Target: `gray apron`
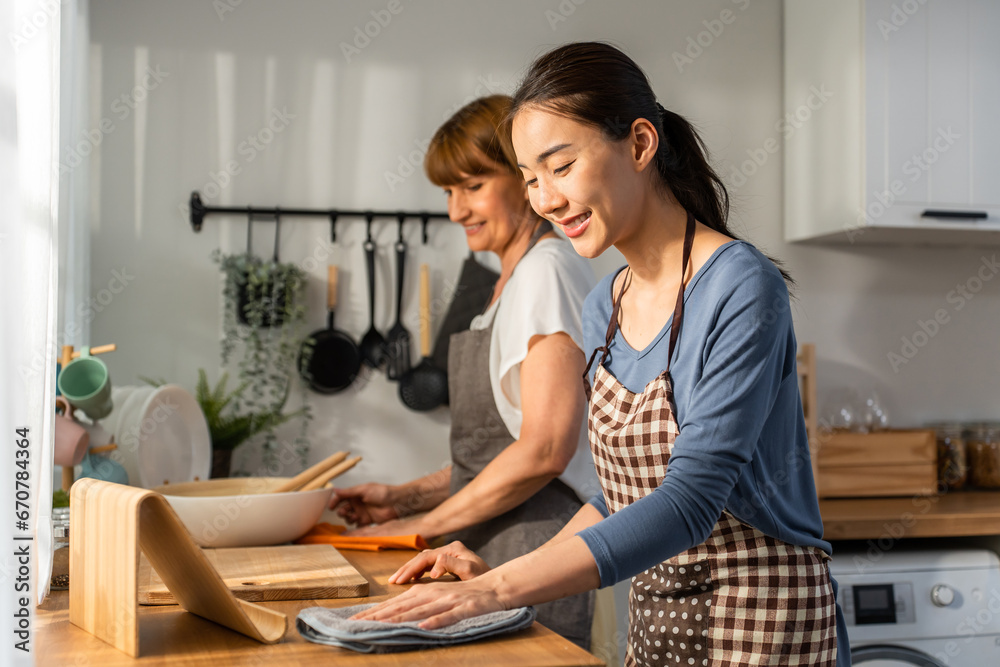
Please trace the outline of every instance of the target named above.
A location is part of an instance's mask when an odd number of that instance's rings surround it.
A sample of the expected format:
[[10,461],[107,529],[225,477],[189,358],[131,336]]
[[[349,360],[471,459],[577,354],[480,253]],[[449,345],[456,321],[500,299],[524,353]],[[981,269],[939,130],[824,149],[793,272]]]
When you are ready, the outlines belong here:
[[[483,330],[469,330],[451,335],[449,349],[449,388],[452,418],[450,439],[452,466],[450,490],[453,495],[463,488],[505,448],[515,441],[503,422],[494,400],[489,370],[489,355],[492,326]],[[494,567],[534,550],[556,535],[584,504],[571,489],[557,477],[519,506],[480,524],[451,534],[447,539],[460,541]],[[536,606],[540,623],[586,650],[590,649],[590,636],[594,604],[594,592],[585,593]],[[528,251],[542,234],[536,232]],[[541,233],[550,230],[549,224],[542,224]]]

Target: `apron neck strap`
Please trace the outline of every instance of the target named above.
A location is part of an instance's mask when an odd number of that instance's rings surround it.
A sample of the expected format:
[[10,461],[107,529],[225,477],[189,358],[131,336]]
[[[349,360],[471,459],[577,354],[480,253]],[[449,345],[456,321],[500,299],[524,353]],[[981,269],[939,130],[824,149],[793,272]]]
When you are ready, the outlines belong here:
[[668,369],[671,361],[682,323],[684,310],[684,298],[685,286],[684,279],[692,250],[695,230],[695,222],[693,214],[688,210],[683,250],[681,283],[679,288],[672,320],[667,359]]
[[[692,250],[695,230],[695,220],[693,214],[688,210],[682,256],[682,265],[681,282],[678,292],[672,319],[668,351],[667,371],[675,348],[683,318],[684,304],[684,279]],[[627,266],[625,275],[617,296],[613,298],[612,311],[607,330],[605,344],[595,349],[591,355],[583,375],[585,380],[589,379],[589,373],[598,352],[602,354],[598,365],[602,365],[606,362],[612,342],[617,331],[622,297],[631,282],[631,268]]]

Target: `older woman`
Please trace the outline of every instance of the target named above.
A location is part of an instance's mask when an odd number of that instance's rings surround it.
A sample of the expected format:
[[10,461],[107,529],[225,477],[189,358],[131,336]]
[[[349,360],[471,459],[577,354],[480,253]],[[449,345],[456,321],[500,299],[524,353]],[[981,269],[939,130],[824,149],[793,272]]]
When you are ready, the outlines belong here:
[[[463,226],[470,250],[493,252],[500,257],[501,272],[488,306],[467,331],[452,336],[449,349],[449,389],[451,408],[451,465],[439,472],[402,485],[367,484],[339,490],[333,501],[341,515],[355,524],[379,524],[352,533],[370,535],[417,533],[429,538],[446,535],[466,546],[452,545],[455,554],[473,550],[492,568],[533,550],[553,538],[599,487],[588,448],[584,418],[585,395],[579,379],[584,369],[581,315],[584,298],[596,283],[589,265],[532,210],[502,122],[510,108],[510,98],[497,95],[476,100],[458,111],[433,136],[424,164],[429,179],[446,191],[450,219]],[[539,622],[588,649],[594,595],[589,592],[539,606]],[[458,558],[452,572],[469,578],[487,569],[476,560]],[[461,563],[476,562],[476,568],[463,571]]]

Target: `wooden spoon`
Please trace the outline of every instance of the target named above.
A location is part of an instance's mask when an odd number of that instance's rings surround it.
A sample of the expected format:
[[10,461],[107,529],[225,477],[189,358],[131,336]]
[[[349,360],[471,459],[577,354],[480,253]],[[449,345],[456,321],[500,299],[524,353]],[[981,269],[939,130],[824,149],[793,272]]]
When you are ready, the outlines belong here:
[[271,491],[273,493],[280,493],[298,490],[312,480],[325,473],[330,469],[343,461],[347,456],[347,452],[337,452],[318,463],[308,468],[291,479],[283,483]]

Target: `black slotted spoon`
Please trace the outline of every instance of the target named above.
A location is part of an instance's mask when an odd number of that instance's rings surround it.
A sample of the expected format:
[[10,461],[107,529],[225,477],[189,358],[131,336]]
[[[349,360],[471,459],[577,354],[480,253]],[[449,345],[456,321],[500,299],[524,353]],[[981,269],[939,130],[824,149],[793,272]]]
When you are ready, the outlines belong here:
[[398,237],[395,247],[397,259],[396,322],[388,333],[388,338],[386,347],[387,357],[387,376],[389,380],[398,380],[408,373],[411,367],[410,353],[411,339],[409,332],[402,324],[401,317],[404,282],[404,273],[406,250],[406,244],[403,237],[403,223],[406,215],[398,214]]
[[364,363],[373,368],[378,369],[386,360],[386,340],[375,327],[374,319],[375,297],[375,246],[371,232],[371,227],[374,216],[371,212],[366,212],[367,230],[367,237],[363,247],[366,253],[369,295],[370,327],[361,340],[359,345]]

